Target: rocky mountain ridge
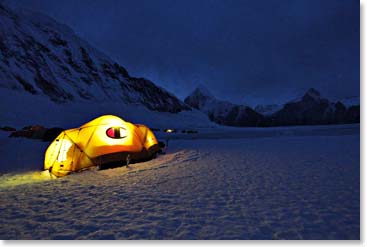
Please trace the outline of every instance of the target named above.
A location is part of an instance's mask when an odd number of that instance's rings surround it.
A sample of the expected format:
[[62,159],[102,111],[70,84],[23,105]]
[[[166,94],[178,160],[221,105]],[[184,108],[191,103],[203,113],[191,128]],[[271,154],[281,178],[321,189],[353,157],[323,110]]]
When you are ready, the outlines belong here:
[[311,88],[300,98],[286,103],[282,106],[276,105],[272,105],[268,108],[262,107],[256,107],[255,110],[247,106],[234,104],[229,102],[216,99],[207,89],[197,88],[184,100],[190,106],[207,114],[209,119],[219,124],[233,126],[260,126],[264,127],[269,126],[300,125],[337,124],[354,123],[359,123],[360,119],[360,109],[359,105],[347,106],[340,102],[332,102],[325,98],[321,97],[321,94],[315,89]]
[[51,18],[41,14],[23,10],[14,10],[0,3],[0,88],[11,90],[23,91],[29,94],[46,96],[52,101],[60,103],[78,101],[89,101],[98,102],[115,101],[130,104],[140,104],[153,111],[172,112],[178,112],[191,109],[172,94],[147,79],[130,76],[126,69],[93,47],[87,42],[79,37],[68,27],[55,21]]

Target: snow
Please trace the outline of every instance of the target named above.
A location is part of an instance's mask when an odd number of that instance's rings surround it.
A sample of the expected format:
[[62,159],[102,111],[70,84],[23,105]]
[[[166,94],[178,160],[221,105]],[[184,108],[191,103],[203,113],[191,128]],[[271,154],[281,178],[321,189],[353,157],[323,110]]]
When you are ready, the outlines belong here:
[[0,167],[0,174],[2,174],[15,171],[19,172],[23,171],[38,170],[42,170],[43,168],[44,155],[47,148],[49,144],[48,142],[44,142],[22,138],[9,138],[10,132],[0,131],[0,157],[2,157],[2,164]]
[[139,104],[126,104],[119,102],[78,102],[58,104],[51,101],[45,96],[39,95],[31,95],[24,92],[2,89],[0,93],[2,104],[0,104],[0,126],[8,125],[17,128],[36,124],[40,124],[49,127],[75,128],[91,120],[100,116],[109,114],[116,115],[127,121],[144,124],[151,128],[208,128],[218,126],[211,122],[205,114],[194,109],[191,111],[183,111],[179,113],[175,113],[151,111]]
[[[33,165],[28,172],[18,172],[18,167],[13,167],[13,172],[4,174],[0,178],[0,239],[359,239],[360,225],[359,125],[341,125],[334,126],[283,127],[279,128],[218,128],[202,129],[198,134],[166,133],[157,132],[160,139],[170,139],[167,154],[150,161],[113,169],[103,170],[93,169],[58,179],[49,179],[46,174],[41,175]],[[33,152],[38,152],[44,148],[44,142],[8,138],[1,134],[1,147],[2,164],[15,158],[9,150],[11,142],[24,150],[33,142],[32,150],[24,153],[24,160],[39,162]]]
[[349,97],[340,99],[338,100],[341,101],[344,105],[348,107],[353,106],[357,106],[355,105],[359,106],[360,104],[360,97],[358,96],[353,96]]
[[311,98],[315,101],[317,102],[321,100],[322,99],[321,96],[320,92],[313,88],[309,88],[305,93],[302,93],[298,94],[298,96],[291,100],[286,103],[296,103],[304,100],[304,97],[307,96]]
[[207,98],[214,98],[213,94],[211,93],[207,87],[202,84],[199,84],[193,92],[192,94],[199,94],[205,96]]
[[273,104],[269,104],[267,105],[258,105],[253,109],[257,112],[265,116],[269,116],[282,109],[284,105]]
[[316,90],[313,88],[311,88],[305,93],[314,99],[315,100],[320,100],[321,96],[320,98],[320,93]]
[[42,14],[19,8],[12,9],[6,6],[1,5],[0,14],[0,89],[9,89],[15,91],[22,91],[28,94],[46,95],[50,100],[59,102],[81,102],[88,103],[95,102],[102,103],[107,102],[130,103],[142,105],[152,110],[158,110],[166,112],[179,112],[190,108],[172,94],[147,79],[131,77],[124,68],[74,33],[72,29]]
[[[238,112],[236,116],[236,121],[243,121],[247,114],[246,110],[247,106],[243,105],[237,105],[232,103],[228,101],[222,100],[216,98],[210,93],[208,89],[201,85],[199,85],[190,95],[186,97],[184,101],[189,105],[194,108],[196,108],[205,113],[212,116],[214,119],[221,120],[228,118],[228,114],[234,110]],[[237,106],[239,109],[238,111]]]

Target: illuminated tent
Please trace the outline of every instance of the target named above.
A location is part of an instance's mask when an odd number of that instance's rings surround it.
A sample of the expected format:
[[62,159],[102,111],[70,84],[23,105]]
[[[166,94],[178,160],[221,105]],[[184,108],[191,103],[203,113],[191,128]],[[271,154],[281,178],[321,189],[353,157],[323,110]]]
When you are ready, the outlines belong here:
[[155,156],[160,149],[156,138],[151,130],[147,127],[143,125],[136,125],[125,121],[116,116],[106,115],[95,119],[77,128],[63,131],[50,145],[45,153],[44,169],[49,171],[56,176],[64,176],[72,172],[82,170],[94,166],[98,166],[109,163],[130,160],[135,161],[146,160]]

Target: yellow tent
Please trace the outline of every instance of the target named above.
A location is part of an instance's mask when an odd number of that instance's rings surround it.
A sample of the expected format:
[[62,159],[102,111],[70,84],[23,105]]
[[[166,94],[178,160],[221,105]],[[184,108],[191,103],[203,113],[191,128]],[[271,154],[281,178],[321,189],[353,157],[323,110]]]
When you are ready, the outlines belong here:
[[97,166],[113,162],[125,161],[130,158],[133,161],[145,160],[155,156],[160,150],[157,140],[152,131],[147,127],[143,125],[135,125],[125,121],[118,117],[110,115],[106,115],[95,119],[77,128],[63,131],[50,145],[45,153],[44,169],[59,177],[67,175],[72,172],[82,170],[93,166]]

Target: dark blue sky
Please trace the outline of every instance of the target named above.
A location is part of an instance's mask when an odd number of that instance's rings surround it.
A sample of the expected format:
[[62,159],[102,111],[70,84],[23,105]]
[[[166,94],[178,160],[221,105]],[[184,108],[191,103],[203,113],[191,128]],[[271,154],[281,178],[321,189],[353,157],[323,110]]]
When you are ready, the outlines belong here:
[[229,0],[192,1],[156,0],[133,0],[129,1],[117,0],[67,0],[59,1],[37,0],[17,0],[14,4],[45,13],[70,26],[82,37],[127,68],[131,75],[147,77],[183,99],[199,83],[209,88],[218,97],[240,103],[250,104],[280,102],[294,97],[310,87],[318,88],[324,96],[336,98],[359,95],[359,0],[269,0],[265,1]]

